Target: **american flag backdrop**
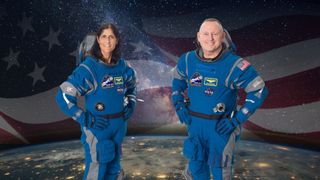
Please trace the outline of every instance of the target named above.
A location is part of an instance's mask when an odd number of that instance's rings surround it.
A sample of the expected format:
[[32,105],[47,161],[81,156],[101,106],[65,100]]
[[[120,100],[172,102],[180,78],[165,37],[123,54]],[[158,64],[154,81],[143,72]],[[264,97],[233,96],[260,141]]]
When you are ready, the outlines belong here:
[[318,53],[320,49],[320,4],[316,1],[279,1],[275,2],[233,1],[137,1],[87,1],[76,2],[50,1],[34,1],[20,2],[2,1],[0,8],[1,31],[0,74],[0,140],[1,144],[16,143],[32,143],[66,139],[79,136],[79,127],[73,120],[62,114],[55,103],[55,95],[58,87],[79,63],[78,47],[85,35],[96,30],[102,22],[113,22],[120,28],[123,56],[137,72],[138,80],[138,97],[144,101],[138,103],[137,110],[129,123],[129,133],[185,133],[183,126],[179,125],[170,101],[171,91],[171,74],[179,56],[186,51],[194,49],[193,41],[200,24],[206,17],[215,17],[221,20],[237,47],[237,53],[248,60],[259,72],[265,80],[270,92],[262,108],[257,111],[244,126],[247,133],[273,141],[281,139],[287,143],[289,139],[292,144],[306,144],[320,146],[320,102],[320,63]]

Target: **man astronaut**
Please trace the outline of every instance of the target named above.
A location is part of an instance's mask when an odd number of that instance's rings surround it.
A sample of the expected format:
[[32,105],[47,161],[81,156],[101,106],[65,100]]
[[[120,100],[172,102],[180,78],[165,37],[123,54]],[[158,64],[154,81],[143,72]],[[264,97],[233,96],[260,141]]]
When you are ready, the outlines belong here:
[[[239,137],[241,129],[241,125],[261,106],[268,93],[267,89],[263,80],[258,74],[252,65],[246,60],[234,54],[235,46],[232,42],[230,36],[224,29],[219,21],[214,18],[207,18],[202,24],[197,35],[197,41],[198,47],[196,50],[187,52],[181,56],[175,68],[172,84],[172,100],[178,116],[181,123],[186,123],[189,137],[184,141],[183,154],[190,161],[183,172],[183,176],[187,179],[203,180],[210,179],[210,170],[215,180],[224,179],[231,179],[235,144]],[[238,89],[243,89],[246,93],[246,99],[244,105],[237,111],[237,97]],[[186,98],[184,95],[185,89],[188,89]]]

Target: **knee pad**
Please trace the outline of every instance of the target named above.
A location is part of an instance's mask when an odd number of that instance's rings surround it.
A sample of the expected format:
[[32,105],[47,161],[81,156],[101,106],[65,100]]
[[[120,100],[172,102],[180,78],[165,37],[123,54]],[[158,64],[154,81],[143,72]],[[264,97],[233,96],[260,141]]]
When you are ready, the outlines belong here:
[[111,161],[115,158],[115,145],[113,141],[109,140],[102,140],[98,142],[96,147],[97,155],[97,161],[100,163],[107,163]]
[[184,141],[183,154],[187,159],[197,161],[204,161],[205,159],[205,154],[204,149],[198,139],[194,137],[189,137]]

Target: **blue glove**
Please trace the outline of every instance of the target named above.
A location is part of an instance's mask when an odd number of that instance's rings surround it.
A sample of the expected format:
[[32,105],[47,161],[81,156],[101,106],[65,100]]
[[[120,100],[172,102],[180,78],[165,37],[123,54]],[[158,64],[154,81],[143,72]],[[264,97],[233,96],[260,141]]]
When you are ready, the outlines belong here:
[[240,124],[235,118],[230,118],[232,119],[226,118],[222,118],[224,119],[221,119],[217,122],[216,127],[216,131],[221,135],[227,135],[232,133],[236,127],[237,126]]
[[81,126],[85,126],[86,127],[95,129],[100,130],[102,130],[106,128],[109,124],[108,120],[104,118],[100,117],[95,117],[89,112],[83,112],[78,120],[77,120]]
[[125,106],[124,111],[124,120],[127,121],[133,114],[136,104],[136,102],[131,100],[129,100],[128,104]]
[[176,112],[180,121],[181,124],[186,123],[184,124],[189,125],[191,122],[191,118],[187,109],[184,104],[185,103],[179,103],[176,107]]

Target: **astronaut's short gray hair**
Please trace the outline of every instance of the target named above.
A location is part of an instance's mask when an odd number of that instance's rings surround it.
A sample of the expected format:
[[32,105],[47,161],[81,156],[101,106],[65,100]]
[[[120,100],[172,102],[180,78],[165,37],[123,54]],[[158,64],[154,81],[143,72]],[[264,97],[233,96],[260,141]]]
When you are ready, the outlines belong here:
[[202,24],[206,22],[216,22],[220,25],[222,30],[224,30],[224,29],[221,22],[217,19],[215,18],[208,18],[204,20],[201,24],[200,29],[201,29]]

